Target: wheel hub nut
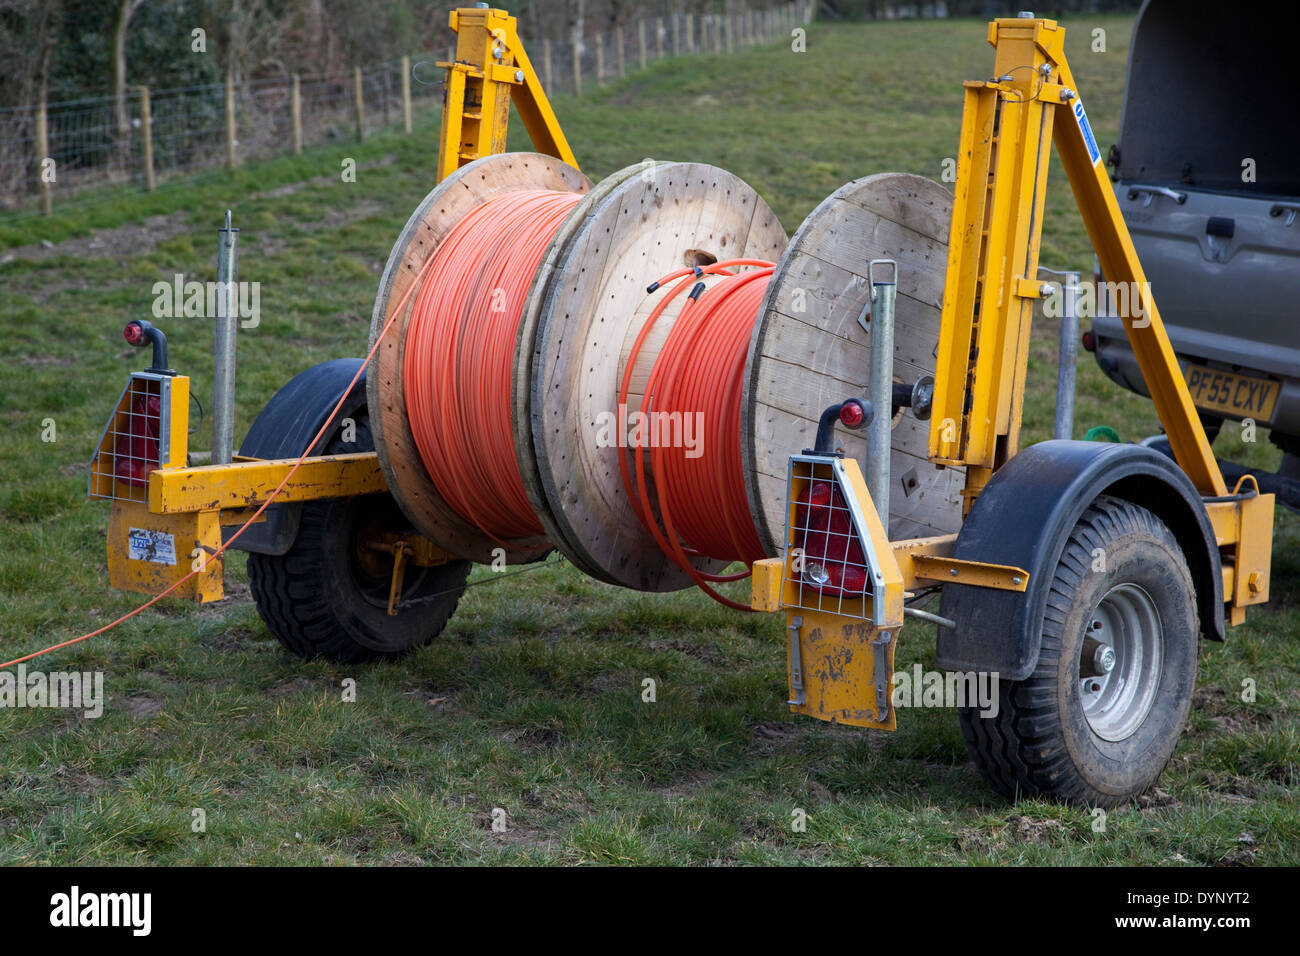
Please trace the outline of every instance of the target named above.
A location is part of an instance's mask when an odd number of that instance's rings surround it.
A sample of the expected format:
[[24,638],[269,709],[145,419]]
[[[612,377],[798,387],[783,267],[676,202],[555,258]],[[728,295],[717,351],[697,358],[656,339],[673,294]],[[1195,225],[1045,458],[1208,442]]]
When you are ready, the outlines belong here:
[[1085,678],[1102,677],[1110,673],[1116,665],[1116,656],[1112,645],[1087,635],[1084,639],[1080,657],[1080,677]]

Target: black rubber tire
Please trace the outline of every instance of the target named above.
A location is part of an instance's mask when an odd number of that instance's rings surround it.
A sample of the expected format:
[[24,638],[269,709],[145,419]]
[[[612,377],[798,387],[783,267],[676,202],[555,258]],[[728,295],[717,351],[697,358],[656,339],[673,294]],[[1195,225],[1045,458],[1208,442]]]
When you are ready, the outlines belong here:
[[[386,614],[390,577],[367,574],[357,559],[356,537],[359,528],[374,521],[390,530],[407,530],[408,524],[389,494],[305,503],[295,544],[284,555],[249,554],[247,566],[251,591],[260,617],[277,640],[294,655],[305,659],[323,657],[342,663],[399,657],[437,638],[456,609],[472,564],[462,559],[429,568],[407,565],[402,596],[396,617]],[[357,416],[355,441],[346,444],[340,436],[327,446],[328,454],[370,450],[374,447],[365,413]]]
[[[1080,518],[1066,544],[1050,585],[1036,670],[1024,681],[999,681],[998,714],[983,718],[979,708],[960,708],[960,724],[971,758],[992,789],[1009,798],[1040,797],[1091,807],[1113,807],[1133,799],[1153,785],[1169,761],[1186,723],[1197,673],[1199,627],[1194,585],[1181,550],[1168,528],[1151,512],[1119,499],[1102,496]],[[1079,662],[1083,641],[1102,598],[1121,584],[1139,585],[1153,601],[1159,616],[1164,651],[1155,697],[1140,724],[1122,740],[1109,741],[1094,733],[1085,716],[1081,697]],[[1105,571],[1093,571],[1097,548],[1105,550]]]
[[1294,481],[1300,481],[1300,453],[1284,452],[1277,474],[1281,477]]

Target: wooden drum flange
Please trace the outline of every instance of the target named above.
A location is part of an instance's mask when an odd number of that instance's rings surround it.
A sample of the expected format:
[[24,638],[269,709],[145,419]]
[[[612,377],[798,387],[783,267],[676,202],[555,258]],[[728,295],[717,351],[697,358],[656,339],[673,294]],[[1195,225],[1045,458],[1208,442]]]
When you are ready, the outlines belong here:
[[[769,554],[778,554],[785,540],[788,455],[813,446],[820,412],[845,398],[868,395],[871,337],[857,321],[869,301],[868,263],[875,258],[892,258],[899,264],[894,339],[894,380],[909,383],[935,372],[952,198],[945,188],[920,176],[885,172],[848,183],[822,202],[794,235],[771,280],[751,343],[742,408],[743,457],[748,495],[760,539]],[[941,468],[928,462],[928,424],[902,408],[893,425],[889,532],[892,539],[956,532],[960,528],[963,468]],[[867,432],[838,429],[838,445],[866,469]]]
[[[601,415],[618,415],[617,395],[630,346],[655,301],[645,291],[649,283],[685,266],[737,258],[776,259],[786,247],[786,235],[768,205],[742,180],[718,167],[689,163],[655,163],[630,168],[615,176],[618,182],[586,210],[560,250],[542,297],[534,342],[530,393],[522,398],[532,436],[536,473],[525,478],[541,519],[556,546],[580,568],[601,580],[641,590],[662,591],[688,586],[692,581],[661,549],[639,519],[623,485],[618,456],[628,451],[600,441]],[[637,368],[650,365],[675,314],[669,309],[656,327],[658,334],[644,345]]]
[[415,296],[401,301],[427,259],[469,210],[495,195],[516,190],[543,189],[588,193],[592,184],[581,172],[554,158],[534,153],[508,153],[484,157],[463,167],[438,184],[413,213],[394,246],[381,279],[371,323],[371,346],[400,302],[403,308],[367,369],[367,391],[371,426],[379,459],[395,501],[417,529],[452,554],[481,563],[491,562],[494,550],[505,546],[510,564],[542,558],[553,546],[545,536],[499,543],[453,511],[434,486],[421,461],[407,415],[402,384],[405,334]]

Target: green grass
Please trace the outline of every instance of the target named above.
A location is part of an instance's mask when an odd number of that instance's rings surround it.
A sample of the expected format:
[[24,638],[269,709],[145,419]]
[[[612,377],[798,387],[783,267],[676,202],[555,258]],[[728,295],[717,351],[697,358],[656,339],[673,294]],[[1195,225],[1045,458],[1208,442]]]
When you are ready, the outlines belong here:
[[[1300,774],[1300,521],[1284,514],[1277,523],[1272,604],[1203,654],[1195,714],[1153,800],[1111,814],[1104,834],[1094,832],[1088,812],[1039,803],[1006,804],[989,793],[969,763],[952,713],[906,710],[892,736],[793,719],[785,707],[783,622],[729,612],[696,593],[644,595],[601,586],[561,563],[470,589],[441,640],[398,663],[348,668],[290,658],[266,633],[249,600],[241,557],[230,560],[227,600],[207,608],[167,602],[110,633],[44,659],[44,669],[103,669],[110,703],[98,721],[58,711],[0,710],[0,863],[997,863],[1116,864],[1300,863],[1295,790]],[[43,259],[0,263],[0,359],[10,370],[0,383],[6,440],[0,447],[0,647],[8,657],[77,635],[132,608],[138,598],[107,588],[104,553],[105,505],[84,500],[84,465],[127,371],[143,363],[118,337],[125,319],[149,315],[153,282],[178,272],[213,279],[215,230],[227,205],[241,228],[241,278],[262,282],[262,326],[241,335],[238,434],[290,374],[329,357],[363,354],[378,273],[406,217],[431,184],[437,114],[427,114],[414,137],[387,134],[177,184],[150,196],[117,189],[59,205],[57,218],[0,221],[0,247],[56,242]],[[896,169],[938,178],[958,139],[962,80],[986,76],[992,62],[981,22],[813,26],[806,56],[772,48],[662,63],[578,100],[561,96],[555,107],[586,172],[596,178],[647,156],[717,163],[744,177],[768,199],[788,231],[845,180]],[[1101,143],[1115,139],[1131,20],[1099,17],[1071,23],[1069,54]],[[1151,405],[1109,384],[1088,357],[1081,359],[1076,433],[1106,423],[1132,441],[1158,430]],[[1092,256],[1061,172],[1054,162],[1043,264],[1088,270]],[[1050,437],[1057,328],[1044,319],[1034,329],[1025,440]],[[167,322],[174,365],[190,373],[198,396],[211,394],[210,329],[199,319]],[[77,240],[156,215],[162,242],[125,252]],[[933,665],[933,634],[909,624],[897,666]],[[1217,451],[1264,465],[1277,461],[1271,444],[1242,445],[1225,432]],[[356,184],[339,182],[340,160],[351,155],[361,164]],[[1107,28],[1109,53],[1087,52],[1091,27]],[[43,419],[56,419],[57,442],[41,442]],[[1259,684],[1256,703],[1239,700],[1246,678]],[[640,699],[645,677],[657,681],[657,703]],[[791,831],[794,809],[808,812],[807,832]],[[493,808],[507,811],[507,831],[491,830]],[[206,811],[206,833],[191,830],[193,809]],[[346,678],[357,681],[356,703],[341,701]]]

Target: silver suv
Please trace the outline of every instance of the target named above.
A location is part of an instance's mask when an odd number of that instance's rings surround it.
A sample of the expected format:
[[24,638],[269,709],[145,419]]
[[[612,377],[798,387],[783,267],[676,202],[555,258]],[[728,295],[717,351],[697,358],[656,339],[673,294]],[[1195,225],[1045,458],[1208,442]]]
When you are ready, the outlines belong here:
[[[1138,14],[1132,41],[1119,141],[1108,155],[1119,203],[1195,402],[1212,437],[1224,419],[1250,419],[1271,429],[1272,440],[1286,451],[1282,475],[1300,479],[1300,206],[1300,126],[1284,105],[1292,84],[1293,56],[1287,29],[1266,13],[1270,2],[1228,15],[1221,3],[1204,0],[1147,0]],[[1099,307],[1086,343],[1109,378],[1139,394],[1148,394],[1119,318]]]

